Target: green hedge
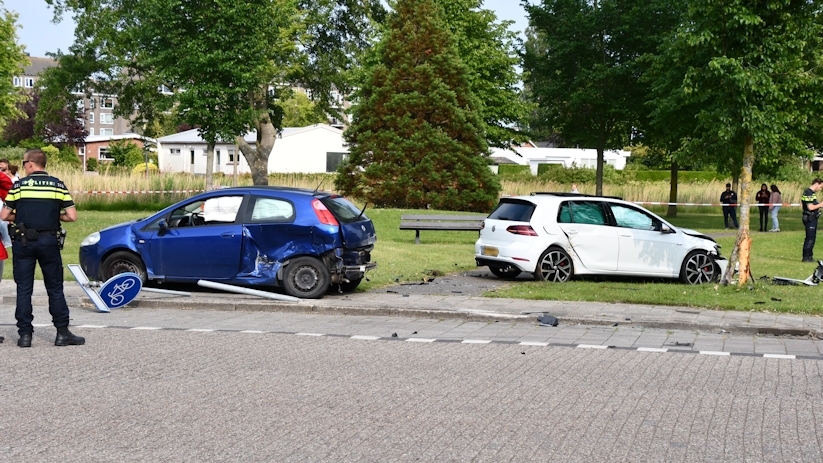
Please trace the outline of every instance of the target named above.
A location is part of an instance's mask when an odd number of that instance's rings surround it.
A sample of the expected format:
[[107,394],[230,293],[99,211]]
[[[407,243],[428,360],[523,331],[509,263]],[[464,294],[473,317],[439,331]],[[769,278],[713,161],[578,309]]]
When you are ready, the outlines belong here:
[[[671,172],[667,170],[633,170],[631,171],[623,171],[622,174],[626,180],[647,181],[670,181],[671,177]],[[678,171],[678,182],[709,182],[715,180],[724,180],[729,176],[710,171]]]
[[530,165],[506,164],[499,164],[498,167],[498,175],[515,175],[530,174]]

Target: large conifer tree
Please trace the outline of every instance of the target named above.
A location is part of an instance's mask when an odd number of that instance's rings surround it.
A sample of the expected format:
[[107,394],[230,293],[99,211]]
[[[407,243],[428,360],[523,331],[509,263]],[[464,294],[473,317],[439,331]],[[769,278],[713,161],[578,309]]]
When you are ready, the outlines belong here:
[[335,184],[344,193],[384,207],[425,208],[456,210],[488,211],[498,198],[499,184],[487,165],[488,150],[476,99],[469,89],[465,67],[454,48],[450,34],[444,23],[440,7],[431,0],[399,0],[390,21],[390,28],[380,47],[380,60],[369,72],[359,96],[352,123],[345,135],[351,146],[348,162],[342,165]]

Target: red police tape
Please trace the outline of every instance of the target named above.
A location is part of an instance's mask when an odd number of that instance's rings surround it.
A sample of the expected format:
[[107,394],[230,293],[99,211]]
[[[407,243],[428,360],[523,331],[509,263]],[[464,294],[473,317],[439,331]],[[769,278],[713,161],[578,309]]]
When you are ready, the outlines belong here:
[[192,193],[197,193],[205,191],[203,190],[135,190],[113,191],[104,191],[91,190],[87,191],[71,191],[71,194],[89,194],[93,195],[102,194],[169,194]]

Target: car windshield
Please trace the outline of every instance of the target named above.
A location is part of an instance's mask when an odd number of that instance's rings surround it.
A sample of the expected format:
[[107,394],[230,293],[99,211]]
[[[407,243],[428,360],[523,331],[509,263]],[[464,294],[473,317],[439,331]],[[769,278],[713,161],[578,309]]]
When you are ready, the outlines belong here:
[[505,200],[505,199],[500,202],[495,210],[489,215],[489,219],[523,222],[529,222],[536,206],[528,201]]
[[368,219],[365,214],[361,214],[361,210],[342,196],[330,196],[322,200],[323,204],[328,208],[341,223],[351,223]]

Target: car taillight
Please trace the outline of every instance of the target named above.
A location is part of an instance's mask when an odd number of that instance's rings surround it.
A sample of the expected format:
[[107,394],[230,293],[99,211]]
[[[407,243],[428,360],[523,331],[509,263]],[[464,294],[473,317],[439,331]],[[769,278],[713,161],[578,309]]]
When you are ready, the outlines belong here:
[[312,202],[312,206],[316,214],[319,221],[324,224],[328,225],[339,226],[339,223],[332,213],[326,207],[322,202],[315,198]]
[[531,226],[527,225],[515,225],[507,227],[506,231],[513,234],[529,236],[538,236],[535,230]]

